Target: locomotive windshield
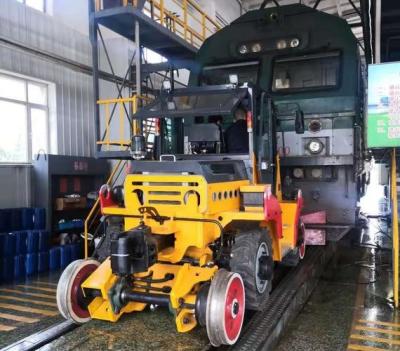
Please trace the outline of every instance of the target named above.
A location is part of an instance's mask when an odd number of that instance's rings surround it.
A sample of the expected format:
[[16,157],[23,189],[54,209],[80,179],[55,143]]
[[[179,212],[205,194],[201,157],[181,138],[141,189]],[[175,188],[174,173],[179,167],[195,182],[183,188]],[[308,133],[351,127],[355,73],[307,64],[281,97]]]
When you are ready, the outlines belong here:
[[300,91],[312,89],[316,89],[336,87],[339,83],[340,61],[340,53],[336,51],[325,54],[319,54],[296,57],[284,58],[275,60],[274,66],[272,86],[272,91]]
[[243,63],[235,64],[230,64],[214,66],[208,66],[204,67],[202,75],[202,85],[221,85],[230,84],[230,75],[236,75],[238,78],[238,84],[242,85],[246,83],[256,84],[258,80],[259,64],[257,61]]

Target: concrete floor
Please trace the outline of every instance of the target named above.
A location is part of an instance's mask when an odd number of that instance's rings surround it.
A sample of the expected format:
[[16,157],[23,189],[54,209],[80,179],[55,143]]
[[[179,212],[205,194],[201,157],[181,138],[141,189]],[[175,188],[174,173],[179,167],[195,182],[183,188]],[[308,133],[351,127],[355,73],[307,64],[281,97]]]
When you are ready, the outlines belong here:
[[363,350],[365,351],[400,350],[400,315],[393,309],[391,279],[392,270],[391,263],[391,250],[386,250],[390,245],[390,239],[386,233],[385,222],[371,220],[369,228],[363,231],[360,240],[354,234],[341,242],[335,260],[328,268],[319,282],[317,287],[301,312],[289,327],[276,348],[276,351],[294,350],[299,351]]
[[[341,241],[334,261],[330,264],[303,310],[291,324],[278,345],[275,351],[314,351],[359,350],[363,351],[400,350],[400,316],[392,309],[391,270],[391,251],[384,248],[390,246],[390,239],[385,232],[385,222],[371,220],[370,228],[363,231],[361,236],[349,235]],[[143,313],[126,315],[117,323],[93,321],[67,334],[61,338],[42,348],[43,350],[202,350],[208,343],[205,330],[201,328],[186,334],[176,333],[173,318],[164,308],[154,312],[147,311]],[[41,277],[27,282],[25,286],[0,286],[0,325],[11,326],[12,330],[0,330],[0,348],[56,322],[61,319],[56,310],[54,292],[57,275],[47,277]],[[17,310],[12,305],[29,307],[31,312]],[[8,314],[35,320],[12,320]],[[24,300],[6,300],[5,295],[22,298]],[[38,293],[45,296],[33,296],[29,294]],[[35,306],[39,311],[32,310]],[[31,304],[32,298],[36,304]],[[3,289],[15,290],[11,292]]]
[[58,311],[56,301],[56,285],[60,272],[53,274],[46,274],[21,281],[11,285],[7,284],[0,285],[0,348],[7,346],[23,338],[39,331],[63,320]]

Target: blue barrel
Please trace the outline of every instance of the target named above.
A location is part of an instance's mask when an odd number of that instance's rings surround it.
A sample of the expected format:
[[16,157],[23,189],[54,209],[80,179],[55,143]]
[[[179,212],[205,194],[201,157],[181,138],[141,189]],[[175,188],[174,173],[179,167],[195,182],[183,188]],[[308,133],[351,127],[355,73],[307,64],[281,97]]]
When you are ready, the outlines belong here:
[[0,232],[4,232],[8,231],[8,229],[6,225],[7,224],[6,215],[6,211],[4,209],[0,209]]
[[39,252],[38,255],[38,272],[40,273],[48,271],[49,267],[49,251],[45,251],[43,252]]
[[1,279],[3,282],[7,282],[12,281],[14,272],[14,257],[12,256],[8,256],[0,258],[0,267],[1,265],[0,271]]
[[25,256],[23,255],[18,255],[14,256],[14,272],[13,276],[15,280],[18,280],[24,277],[25,277],[26,272],[25,267]]
[[14,256],[16,252],[16,235],[13,233],[4,233],[6,234],[2,234],[2,240],[1,238],[2,245],[0,248],[0,250],[2,254],[2,256]]
[[27,252],[30,253],[37,253],[39,249],[39,233],[41,232],[34,230],[30,230],[28,231],[27,232]]
[[19,232],[14,232],[14,233],[16,237],[16,254],[18,255],[22,255],[27,253],[27,232],[25,231],[17,231]]
[[71,250],[70,246],[72,245],[62,245],[64,246],[60,246],[60,260],[61,268],[64,269],[71,261]]
[[22,211],[22,229],[25,230],[32,230],[34,227],[34,212],[33,208],[23,208]]
[[4,232],[8,232],[12,230],[11,227],[11,213],[12,213],[11,209],[2,209],[2,214],[3,230]]
[[36,274],[38,269],[38,254],[36,253],[27,253],[25,256],[25,261],[26,275],[29,276]]
[[10,226],[10,231],[17,231],[22,229],[22,209],[20,208],[14,208],[16,209],[11,209]]
[[60,268],[61,259],[60,258],[60,248],[61,247],[57,246],[52,248],[49,250],[49,267],[51,271],[59,270]]
[[44,230],[46,226],[46,212],[45,208],[34,208],[34,229],[39,230]]
[[72,262],[79,259],[80,257],[80,245],[79,243],[76,243],[68,245],[70,247],[71,257],[71,262]]
[[43,251],[47,251],[49,250],[50,242],[50,235],[48,231],[42,230],[38,232],[39,237],[38,238],[38,250],[42,252]]

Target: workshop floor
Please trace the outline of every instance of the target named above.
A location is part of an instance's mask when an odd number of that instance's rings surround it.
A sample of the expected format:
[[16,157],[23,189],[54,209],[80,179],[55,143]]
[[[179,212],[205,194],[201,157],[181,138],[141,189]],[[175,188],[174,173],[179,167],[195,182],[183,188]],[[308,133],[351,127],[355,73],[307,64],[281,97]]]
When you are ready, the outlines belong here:
[[[391,282],[391,240],[386,233],[385,221],[371,218],[369,228],[364,228],[361,238],[353,233],[340,242],[335,259],[330,264],[303,310],[289,326],[275,351],[329,351],[352,350],[369,351],[400,350],[400,316],[393,310]],[[161,350],[202,350],[208,343],[205,330],[197,327],[192,333],[180,334],[176,332],[173,317],[167,310],[161,308],[153,313],[149,311],[123,316],[117,324],[95,320],[44,346],[41,350]],[[61,320],[56,307],[55,292],[58,275],[41,276],[17,285],[7,286],[0,286],[0,348],[27,336]]]
[[62,320],[58,312],[56,301],[56,284],[59,277],[59,273],[53,274],[45,274],[10,285],[4,284],[0,286],[0,348],[7,346],[21,339]]
[[400,315],[393,308],[393,296],[391,280],[391,240],[386,233],[386,220],[371,219],[368,227],[363,230],[360,239],[354,234],[339,244],[337,256],[320,280],[317,287],[301,312],[291,324],[281,340],[275,351],[293,350],[300,351],[327,351],[354,350],[367,351],[400,350]]

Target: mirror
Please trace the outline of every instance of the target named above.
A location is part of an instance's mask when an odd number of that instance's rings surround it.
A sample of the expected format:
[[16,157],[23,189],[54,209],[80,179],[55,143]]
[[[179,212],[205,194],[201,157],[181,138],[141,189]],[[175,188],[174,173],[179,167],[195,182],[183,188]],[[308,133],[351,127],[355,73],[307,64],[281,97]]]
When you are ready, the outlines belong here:
[[295,126],[295,130],[296,134],[304,134],[305,129],[304,114],[299,108],[298,110],[296,110]]

